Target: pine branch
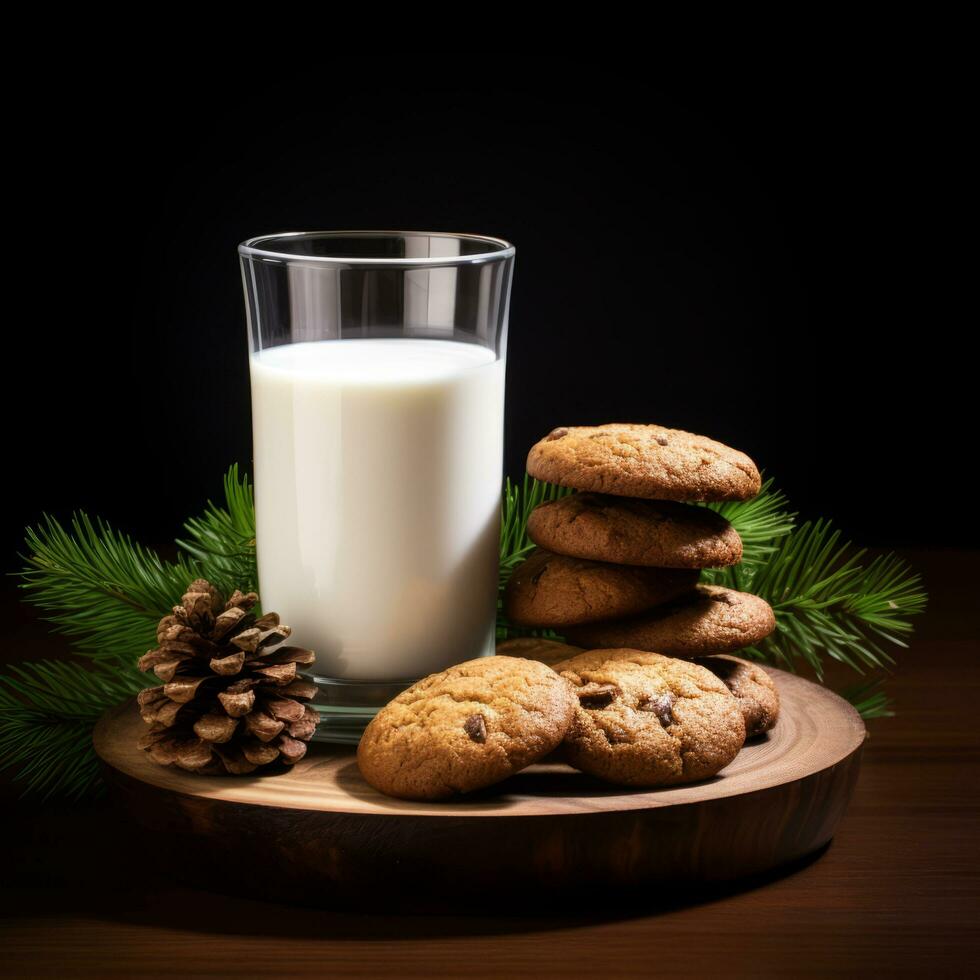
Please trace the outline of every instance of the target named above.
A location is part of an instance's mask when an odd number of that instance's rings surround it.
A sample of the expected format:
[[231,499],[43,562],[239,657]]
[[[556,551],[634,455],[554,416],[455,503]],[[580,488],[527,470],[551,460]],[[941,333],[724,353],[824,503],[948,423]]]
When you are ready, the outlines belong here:
[[91,730],[101,713],[137,692],[144,682],[128,673],[102,669],[89,669],[78,663],[63,661],[40,661],[9,666],[0,681],[0,768],[17,768],[15,779],[26,783],[25,793],[34,793],[46,798],[57,795],[79,800],[98,783],[98,764],[91,741]]
[[868,681],[859,683],[841,691],[840,696],[850,702],[864,720],[885,717],[892,717],[896,714],[892,707],[892,703],[882,688],[883,678],[875,678]]
[[95,671],[74,663],[58,661],[25,664],[0,677],[0,755],[5,765],[20,766],[17,778],[26,780],[30,792],[80,797],[97,782],[98,764],[91,747],[90,730],[103,711],[146,686],[146,679],[135,667],[137,656],[156,645],[156,626],[179,600],[189,582],[203,575],[227,593],[237,588],[254,591],[257,584],[253,492],[246,476],[240,478],[236,463],[224,478],[225,506],[221,508],[209,500],[205,514],[184,524],[190,540],[176,542],[183,553],[176,562],[167,562],[96,517],[94,522],[84,513],[75,513],[69,530],[47,514],[37,528],[26,529],[27,558],[21,576],[25,599],[45,611],[55,630],[73,638],[76,652],[95,661]]
[[224,479],[225,506],[221,507],[208,500],[205,512],[201,517],[191,519],[183,525],[189,536],[188,540],[176,540],[177,546],[199,564],[205,577],[228,596],[236,588],[245,591],[257,591],[256,538],[253,489],[244,474],[239,479],[238,465],[233,463]]
[[900,646],[906,646],[900,636],[911,634],[913,627],[903,617],[924,612],[928,596],[921,586],[921,576],[912,573],[905,562],[893,554],[876,557],[863,573],[852,595],[845,604],[845,612],[863,622],[885,639]]
[[762,642],[755,652],[762,659],[777,662],[793,670],[800,659],[809,665],[819,679],[823,676],[823,655],[832,657],[862,674],[866,668],[882,668],[895,662],[881,642],[903,647],[913,627],[907,619],[924,611],[927,599],[920,577],[895,555],[878,558],[865,567],[861,562],[865,552],[841,541],[840,533],[829,522],[821,520],[804,524],[784,539],[777,553],[756,571],[751,580],[751,591],[770,602],[777,617],[777,632]]
[[542,503],[558,499],[571,493],[570,489],[540,481],[525,474],[523,484],[515,485],[507,478],[502,492],[500,547],[500,568],[508,575],[536,547],[527,535],[527,521],[531,512]]
[[743,554],[741,564],[724,569],[707,569],[702,574],[702,581],[712,584],[724,585],[740,591],[748,589],[755,571],[779,550],[780,542],[794,530],[796,514],[788,509],[788,501],[783,493],[773,488],[773,479],[765,480],[758,496],[746,501],[714,503],[703,505],[721,514],[732,524],[742,540]]
[[45,618],[57,631],[73,638],[76,652],[99,663],[135,673],[135,658],[155,645],[156,625],[180,598],[188,582],[201,575],[198,566],[184,557],[173,563],[164,561],[153,551],[143,547],[96,517],[95,523],[83,512],[73,514],[70,531],[46,513],[38,527],[25,530],[29,556],[21,556],[27,566],[18,573],[27,600],[46,612]]
[[542,503],[560,498],[570,493],[569,489],[540,481],[526,474],[521,485],[512,484],[509,477],[505,480],[502,496],[496,639],[500,641],[517,636],[542,636],[550,638],[558,638],[553,630],[518,627],[508,621],[503,612],[503,591],[514,569],[528,556],[535,546],[527,534],[527,521],[531,512]]
[[239,477],[237,464],[230,468],[224,479],[225,508],[209,501],[204,515],[185,524],[190,540],[176,542],[184,553],[172,564],[97,518],[93,521],[83,512],[73,515],[70,531],[46,514],[37,529],[28,528],[25,535],[30,556],[20,556],[26,563],[20,587],[26,591],[25,599],[49,613],[45,618],[56,630],[73,638],[76,652],[105,664],[112,662],[125,670],[134,670],[135,658],[155,645],[157,623],[179,600],[189,582],[203,575],[227,593],[236,588],[257,589],[253,492],[246,476]]

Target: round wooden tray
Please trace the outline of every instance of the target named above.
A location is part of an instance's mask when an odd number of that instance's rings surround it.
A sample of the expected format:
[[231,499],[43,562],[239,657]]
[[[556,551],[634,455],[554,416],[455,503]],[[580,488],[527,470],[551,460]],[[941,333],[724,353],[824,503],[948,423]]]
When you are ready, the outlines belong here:
[[696,784],[656,790],[634,790],[603,783],[557,763],[536,765],[491,788],[450,803],[418,803],[385,798],[361,779],[351,747],[315,744],[292,770],[266,776],[202,777],[154,764],[135,744],[144,727],[133,702],[108,712],[97,726],[93,740],[111,789],[156,842],[172,844],[182,864],[193,866],[214,885],[242,886],[257,894],[306,902],[362,894],[375,901],[383,893],[448,890],[447,895],[506,891],[637,885],[651,881],[704,882],[764,873],[813,852],[831,840],[855,786],[866,729],[851,705],[822,687],[785,672],[770,670],[781,695],[781,718],[772,733],[750,742],[720,776]]

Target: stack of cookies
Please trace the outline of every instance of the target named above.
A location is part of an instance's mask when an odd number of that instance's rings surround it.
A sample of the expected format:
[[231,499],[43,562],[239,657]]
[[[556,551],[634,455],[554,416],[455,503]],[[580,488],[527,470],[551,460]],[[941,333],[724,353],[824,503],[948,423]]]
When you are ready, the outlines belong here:
[[556,429],[532,448],[527,469],[532,476],[580,491],[540,506],[529,517],[528,534],[539,548],[511,575],[503,606],[513,624],[557,629],[579,647],[531,636],[500,644],[497,656],[470,661],[425,678],[395,698],[368,724],[358,750],[358,764],[367,782],[389,795],[414,799],[442,799],[491,785],[557,750],[575,768],[608,781],[633,786],[668,786],[713,777],[735,758],[746,738],[769,731],[778,717],[778,695],[770,676],[758,665],[726,655],[761,640],[776,628],[772,610],[759,596],[697,583],[702,569],[738,563],[743,549],[738,534],[722,516],[691,502],[746,500],[760,491],[759,471],[747,456],[704,437],[655,425],[613,425]]
[[553,628],[582,647],[630,648],[685,658],[732,652],[758,642],[774,630],[776,621],[769,605],[759,597],[725,588],[698,584],[700,570],[739,563],[743,549],[738,534],[719,513],[690,502],[745,500],[759,493],[759,471],[746,455],[703,436],[653,425],[616,424],[555,429],[531,449],[526,467],[532,476],[580,491],[537,507],[528,518],[528,535],[538,548],[513,574],[505,592],[504,612],[518,626]]

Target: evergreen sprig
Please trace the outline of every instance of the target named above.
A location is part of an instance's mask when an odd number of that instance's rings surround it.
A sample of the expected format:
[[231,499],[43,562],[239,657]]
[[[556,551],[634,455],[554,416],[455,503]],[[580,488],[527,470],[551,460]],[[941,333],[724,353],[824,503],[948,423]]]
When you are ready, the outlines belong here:
[[[178,559],[170,563],[98,518],[76,512],[68,529],[46,513],[37,528],[27,528],[25,567],[18,573],[25,599],[39,607],[56,630],[72,638],[75,651],[89,662],[43,661],[8,667],[0,678],[0,764],[15,766],[31,792],[79,796],[95,783],[98,771],[89,736],[96,719],[106,710],[145,685],[134,664],[139,655],[155,645],[156,623],[178,602],[189,581],[204,576],[226,591],[257,588],[253,489],[235,465],[224,476],[224,506],[208,501],[203,514],[184,523],[185,537],[177,541]],[[798,528],[784,496],[767,480],[760,494],[751,501],[711,505],[732,523],[743,539],[743,562],[737,567],[703,572],[703,580],[753,592],[768,600],[777,614],[777,632],[747,654],[794,669],[802,660],[822,679],[825,654],[861,672],[888,667],[893,661],[886,647],[904,646],[912,627],[908,620],[925,608],[926,596],[918,576],[893,554],[864,563],[865,553],[845,543],[827,521],[807,522]],[[520,485],[505,481],[501,505],[500,592],[515,568],[534,548],[525,528],[532,509],[571,491],[526,477]],[[867,719],[893,713],[877,677],[843,693]],[[555,632],[519,630],[506,622],[498,603],[498,638],[531,632],[554,637]]]
[[146,687],[146,677],[135,668],[138,656],[155,646],[158,621],[178,603],[190,581],[203,576],[227,591],[255,585],[254,509],[251,485],[232,465],[224,479],[225,507],[209,502],[203,515],[184,524],[190,540],[176,542],[183,553],[176,562],[168,562],[98,518],[93,522],[85,513],[74,513],[69,529],[45,513],[37,528],[26,528],[25,568],[17,573],[26,600],[39,607],[55,630],[72,638],[74,652],[90,662],[42,661],[7,667],[0,677],[0,768],[13,767],[28,791],[48,795],[78,796],[97,782],[98,764],[91,746],[91,730],[103,711]]
[[535,546],[527,534],[527,522],[531,512],[542,503],[558,499],[571,493],[569,489],[540,481],[525,474],[522,484],[513,484],[509,477],[505,479],[501,505],[500,562],[501,585],[505,584],[514,568],[528,556]]
[[789,510],[787,500],[782,492],[773,488],[773,479],[765,480],[758,495],[747,501],[704,504],[710,509],[717,511],[731,523],[742,539],[743,551],[741,563],[738,567],[740,580],[748,581],[757,567],[763,564],[779,549],[780,541],[792,532],[795,525],[796,513]]
[[26,529],[26,542],[30,552],[19,575],[26,599],[44,611],[44,617],[57,631],[72,638],[76,652],[112,669],[135,672],[135,657],[155,645],[156,625],[178,600],[187,584],[201,573],[197,564],[185,558],[170,563],[98,518],[93,522],[84,512],[73,514],[69,531],[50,515],[45,514],[37,528]]
[[858,672],[889,667],[894,661],[882,642],[903,648],[912,629],[909,618],[924,611],[927,598],[919,576],[894,554],[880,557],[865,565],[862,560],[867,552],[841,540],[841,533],[827,521],[807,522],[784,537],[775,557],[757,566],[746,578],[734,567],[710,572],[710,580],[717,584],[746,588],[771,604],[777,619],[777,631],[747,654],[794,669],[802,659],[822,681],[824,655],[845,664]]
[[850,702],[864,720],[885,717],[893,717],[895,713],[892,707],[892,703],[882,688],[883,678],[877,677],[865,682],[861,682],[845,689],[840,692],[841,696]]
[[233,464],[224,478],[224,506],[216,505],[209,498],[204,514],[185,523],[188,539],[177,539],[177,546],[205,569],[207,579],[226,595],[238,588],[244,591],[258,591],[255,518],[253,489],[245,475],[239,476],[238,465]]
[[5,675],[0,675],[0,738],[3,766],[17,768],[17,778],[25,783],[25,790],[45,798],[56,795],[78,799],[98,783],[98,763],[92,744],[91,733],[96,722],[105,711],[136,693],[145,684],[133,676],[134,672],[101,668],[91,669],[82,664],[70,661],[48,660],[9,666]]
[[531,512],[542,503],[560,498],[570,493],[569,489],[539,481],[526,474],[521,484],[513,484],[508,476],[505,481],[502,493],[501,510],[496,637],[498,641],[518,636],[540,636],[552,638],[558,635],[553,630],[519,627],[509,622],[503,611],[503,591],[513,571],[536,547],[527,535],[527,521]]

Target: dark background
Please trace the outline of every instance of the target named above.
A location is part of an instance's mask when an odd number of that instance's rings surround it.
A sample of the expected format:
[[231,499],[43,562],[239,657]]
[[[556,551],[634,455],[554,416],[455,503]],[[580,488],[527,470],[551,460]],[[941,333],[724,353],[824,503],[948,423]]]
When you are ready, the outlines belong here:
[[709,434],[750,453],[806,516],[828,516],[861,544],[938,547],[965,543],[960,498],[972,456],[970,387],[976,369],[961,336],[969,322],[950,297],[968,271],[947,232],[960,205],[951,186],[961,137],[943,85],[907,66],[698,73],[670,82],[558,62],[519,66],[476,85],[432,85],[410,72],[349,62],[323,74],[245,84],[187,73],[67,85],[40,115],[15,106],[11,123],[21,147],[9,193],[30,212],[8,266],[21,312],[6,324],[14,355],[8,367],[8,488],[12,504],[3,540],[9,568],[17,567],[24,526],[47,510],[63,518],[80,507],[155,545],[172,541],[182,521],[221,493],[221,476],[234,460],[251,468],[246,341],[236,245],[247,236],[283,230],[377,227],[480,232],[517,244],[507,384],[506,468],[518,476],[528,447],[554,425],[649,420]]

